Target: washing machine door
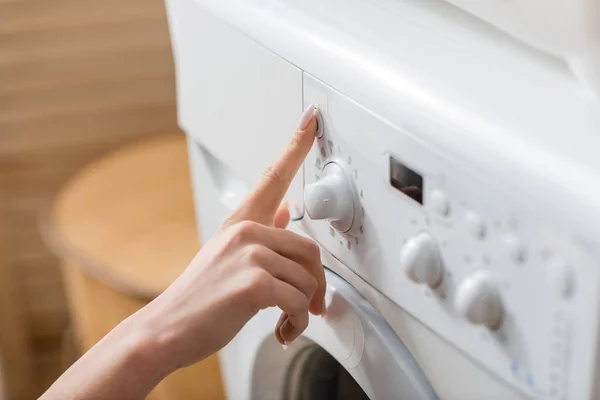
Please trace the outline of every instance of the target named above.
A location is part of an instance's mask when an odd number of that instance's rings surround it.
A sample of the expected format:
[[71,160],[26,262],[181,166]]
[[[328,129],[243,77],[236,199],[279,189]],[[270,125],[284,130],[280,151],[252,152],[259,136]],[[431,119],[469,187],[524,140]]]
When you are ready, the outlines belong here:
[[258,349],[253,368],[251,399],[256,400],[364,400],[433,400],[438,398],[416,361],[382,316],[348,283],[333,272],[326,270],[327,286],[326,304],[327,310],[325,318],[311,316],[309,327],[287,350],[276,343],[271,335],[265,339]]

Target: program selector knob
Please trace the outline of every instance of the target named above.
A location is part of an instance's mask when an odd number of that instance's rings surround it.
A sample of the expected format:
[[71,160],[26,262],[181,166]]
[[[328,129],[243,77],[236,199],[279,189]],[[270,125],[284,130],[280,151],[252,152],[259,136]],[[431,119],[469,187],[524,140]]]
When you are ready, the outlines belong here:
[[459,285],[456,292],[455,303],[456,310],[468,321],[475,325],[482,325],[487,327],[492,330],[498,329],[501,325],[504,312],[504,307],[498,286],[490,274],[485,271],[478,271],[464,278]]
[[437,287],[441,284],[443,277],[444,269],[440,253],[434,238],[428,232],[422,232],[406,242],[401,251],[400,258],[400,263],[407,277],[415,283],[427,285],[431,288]]
[[314,220],[327,220],[336,229],[341,232],[348,232],[356,225],[357,215],[356,209],[358,200],[351,182],[340,165],[334,162],[330,162],[324,168],[322,172],[322,178],[316,182],[305,186],[304,193],[304,199],[306,211],[309,217]]

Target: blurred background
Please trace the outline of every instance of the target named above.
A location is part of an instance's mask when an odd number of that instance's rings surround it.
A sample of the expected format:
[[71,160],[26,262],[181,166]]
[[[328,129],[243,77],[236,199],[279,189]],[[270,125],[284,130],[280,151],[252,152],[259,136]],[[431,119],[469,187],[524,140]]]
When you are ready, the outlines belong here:
[[[72,321],[75,311],[69,304],[76,300],[66,294],[64,257],[49,245],[41,230],[62,188],[88,164],[125,147],[165,133],[177,135],[174,71],[164,4],[162,0],[0,0],[0,321],[1,399],[35,399],[86,349],[78,346],[77,330]],[[136,301],[145,301],[153,296],[133,295]],[[94,235],[63,234],[88,239]],[[187,182],[186,172],[181,172],[181,182]],[[185,157],[184,145],[176,148]],[[196,243],[192,233],[187,243]]]

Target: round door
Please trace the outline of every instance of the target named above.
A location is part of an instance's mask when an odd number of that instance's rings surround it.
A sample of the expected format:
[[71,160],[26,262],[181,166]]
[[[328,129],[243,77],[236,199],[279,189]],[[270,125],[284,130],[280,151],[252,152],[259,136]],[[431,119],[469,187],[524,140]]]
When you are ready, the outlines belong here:
[[325,318],[311,316],[309,326],[302,336],[286,349],[282,348],[271,335],[264,339],[260,346],[255,359],[252,375],[252,400],[361,400],[365,399],[378,400],[438,400],[437,396],[413,357],[381,315],[348,283],[332,272],[326,270],[327,284],[326,304],[327,309]]

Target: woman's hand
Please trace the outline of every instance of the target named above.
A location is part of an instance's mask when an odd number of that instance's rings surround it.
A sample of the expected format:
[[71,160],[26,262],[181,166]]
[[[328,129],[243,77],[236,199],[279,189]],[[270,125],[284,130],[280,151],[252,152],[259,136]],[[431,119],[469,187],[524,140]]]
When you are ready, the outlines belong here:
[[216,234],[208,241],[183,273],[166,291],[145,307],[121,323],[85,354],[43,395],[42,399],[143,399],[162,379],[175,370],[201,360],[225,346],[259,310],[276,306],[284,311],[275,329],[275,335],[282,345],[291,342],[301,334],[308,324],[308,313],[321,314],[324,306],[325,278],[318,247],[314,242],[284,229],[290,220],[286,206],[279,208],[283,198],[312,145],[316,132],[315,108],[311,106],[303,114],[299,127],[281,156],[264,174],[261,181],[239,208],[230,215]]
[[312,241],[284,229],[290,220],[287,207],[279,207],[292,180],[301,166],[314,141],[317,123],[314,115],[316,111],[312,105],[304,114],[298,129],[282,155],[263,175],[262,180],[237,210],[230,215],[219,230],[204,246],[181,276],[162,294],[143,310],[144,316],[159,335],[174,369],[190,365],[219,350],[230,341],[259,310],[276,306],[284,311],[275,329],[275,335],[281,344],[289,344],[306,329],[309,320],[308,313],[321,314],[324,306],[325,278],[318,245]]
[[308,313],[319,314],[323,311],[325,291],[325,275],[321,263],[318,246],[312,241],[285,230],[290,218],[286,207],[279,206],[292,180],[300,168],[314,141],[317,126],[315,109],[312,105],[303,114],[297,131],[279,159],[266,171],[261,181],[239,208],[228,217],[221,228],[202,249],[183,273],[167,290],[145,307],[121,323],[85,354],[63,374],[41,398],[46,399],[143,399],[162,379],[175,370],[197,362],[224,347],[259,310],[269,307],[279,307],[284,311],[275,329],[275,335],[281,344],[289,343],[298,337],[308,324]]

